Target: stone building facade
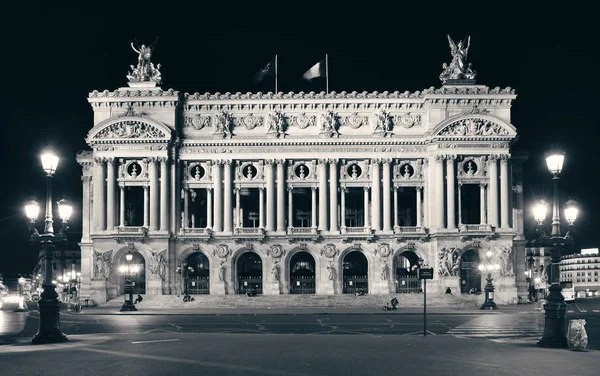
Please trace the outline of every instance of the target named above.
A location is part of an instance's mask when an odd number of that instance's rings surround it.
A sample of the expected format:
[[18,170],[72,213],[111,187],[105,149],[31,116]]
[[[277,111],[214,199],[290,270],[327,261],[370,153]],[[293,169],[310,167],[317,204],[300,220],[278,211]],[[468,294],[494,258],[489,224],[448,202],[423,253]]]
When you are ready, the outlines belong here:
[[80,152],[76,157],[83,170],[82,294],[98,304],[122,294],[124,277],[118,273],[128,251],[143,268],[134,278],[142,294],[178,294],[184,290],[198,294],[237,294],[254,290],[260,294],[350,294],[360,289],[371,294],[410,293],[421,288],[415,273],[419,263],[437,270],[429,290],[440,295],[449,286],[456,295],[481,288],[485,282],[477,268],[482,261],[501,264],[494,281],[497,301],[514,302],[518,295],[526,295],[522,184],[522,158],[510,152],[517,133],[511,122],[511,105],[516,96],[512,88],[491,88],[469,81],[449,80],[440,87],[415,92],[190,94],[161,89],[156,81],[132,81],[129,86],[112,91],[90,93],[88,100],[94,110],[94,121],[86,140],[92,150]]

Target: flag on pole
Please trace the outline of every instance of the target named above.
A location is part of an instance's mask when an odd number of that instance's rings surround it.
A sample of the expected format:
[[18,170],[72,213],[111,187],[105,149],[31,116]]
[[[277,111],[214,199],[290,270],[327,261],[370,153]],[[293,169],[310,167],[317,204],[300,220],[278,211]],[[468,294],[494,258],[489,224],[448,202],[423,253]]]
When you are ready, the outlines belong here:
[[310,80],[311,80],[317,77],[322,77],[326,76],[326,65],[324,60],[321,60],[303,74],[303,79]]
[[266,66],[259,71],[259,72],[255,74],[254,78],[255,82],[261,82],[265,77],[275,75],[276,71],[276,61],[275,63],[276,58],[275,58],[268,62]]

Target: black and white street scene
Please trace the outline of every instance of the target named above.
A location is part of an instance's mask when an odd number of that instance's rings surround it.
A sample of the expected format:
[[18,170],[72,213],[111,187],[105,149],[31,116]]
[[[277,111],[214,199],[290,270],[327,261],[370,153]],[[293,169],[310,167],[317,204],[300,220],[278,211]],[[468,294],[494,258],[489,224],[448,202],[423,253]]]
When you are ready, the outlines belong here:
[[11,5],[3,24],[2,147],[4,157],[0,212],[0,373],[10,375],[493,375],[596,375],[600,344],[600,201],[598,197],[598,85],[594,12],[568,3],[559,8],[529,4],[439,3],[415,4],[285,3],[121,3],[109,1],[68,5],[36,1]]

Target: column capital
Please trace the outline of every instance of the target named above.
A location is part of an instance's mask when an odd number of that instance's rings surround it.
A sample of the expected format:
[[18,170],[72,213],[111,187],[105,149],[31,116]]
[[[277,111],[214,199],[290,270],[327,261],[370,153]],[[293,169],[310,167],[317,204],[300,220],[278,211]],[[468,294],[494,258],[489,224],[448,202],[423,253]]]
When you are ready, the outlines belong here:
[[442,163],[445,159],[445,155],[438,154],[436,155],[435,156],[435,161],[438,163]]
[[282,166],[283,167],[285,165],[286,161],[286,159],[276,159],[275,162],[278,166]]
[[326,165],[328,162],[328,160],[326,159],[318,159],[318,164],[321,165]]
[[495,162],[499,159],[499,155],[491,154],[489,155],[488,156],[488,162]]
[[106,162],[107,158],[105,157],[95,157],[94,160],[95,163],[98,164],[104,164]]
[[223,159],[222,161],[221,159],[221,164],[223,164],[223,166],[230,167],[233,163],[234,162],[230,159]]
[[447,154],[446,156],[445,154],[446,163],[449,164],[453,163],[456,159],[457,161],[457,155],[451,154]]
[[162,164],[166,165],[168,163],[169,159],[168,157],[158,157],[157,160]]
[[381,163],[381,158],[371,158],[371,164],[377,164]]
[[104,159],[107,164],[114,164],[116,160],[116,158],[114,157],[105,157]]
[[479,184],[480,188],[485,188],[487,185],[487,183],[483,182]]
[[159,158],[157,157],[149,157],[145,158],[145,160],[146,162],[151,164],[155,164],[157,163]]
[[510,158],[510,155],[506,154],[502,154],[498,156],[498,160],[499,159],[501,164],[506,164]]
[[339,161],[339,159],[337,158],[332,158],[328,159],[329,164],[332,165],[336,165]]
[[311,187],[310,187],[312,192],[315,192],[317,189],[317,187],[313,186]]
[[271,159],[264,159],[264,161],[263,161],[265,166],[270,167],[274,165],[275,164],[275,160]]
[[425,158],[421,158],[416,160],[420,160],[423,166],[428,166],[429,164],[429,159]]
[[[144,191],[148,191],[150,187],[148,185],[144,185],[143,187]],[[189,190],[189,188],[185,188],[183,189]]]
[[288,192],[292,192],[294,188],[295,187],[289,186],[288,185],[287,190]]
[[368,186],[364,186],[363,189],[365,191],[369,191],[370,187]]
[[88,182],[92,181],[92,176],[89,176],[85,175],[81,177],[81,181],[84,183],[90,183]]
[[[422,185],[421,186],[417,186],[414,188],[418,191],[422,191],[423,190],[423,186]],[[393,187],[396,189],[399,187]],[[461,184],[460,182],[459,184]]]
[[393,160],[392,158],[382,158],[381,160],[383,164],[389,165],[390,164],[394,161]]

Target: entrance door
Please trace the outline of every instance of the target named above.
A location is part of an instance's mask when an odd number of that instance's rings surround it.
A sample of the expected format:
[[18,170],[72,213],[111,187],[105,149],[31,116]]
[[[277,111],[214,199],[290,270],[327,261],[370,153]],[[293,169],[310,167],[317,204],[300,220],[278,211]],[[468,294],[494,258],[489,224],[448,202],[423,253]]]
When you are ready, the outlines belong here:
[[412,251],[404,251],[394,259],[394,263],[396,274],[396,293],[417,293],[421,291],[421,283],[417,276],[418,256]]
[[460,271],[461,289],[461,293],[469,293],[470,289],[475,289],[477,291],[481,291],[481,274],[478,268],[479,262],[480,264],[478,253],[472,250],[467,250],[461,257],[461,267]]
[[348,293],[352,294],[361,291],[368,294],[368,262],[365,256],[359,251],[352,251],[345,256],[343,262],[343,293]]
[[210,289],[209,284],[209,260],[202,252],[194,252],[187,258],[187,262],[185,284],[185,291],[189,294],[209,294]]
[[258,294],[262,294],[262,260],[255,252],[247,252],[240,256],[237,263],[238,284],[237,293],[240,294],[245,294],[254,290]]
[[291,258],[290,265],[290,294],[315,294],[315,261],[311,254],[307,252],[298,252]]
[[[124,294],[125,283],[127,279],[132,282],[133,290],[133,294],[146,294],[145,285],[145,261],[143,257],[139,252],[134,252],[136,253],[132,253],[132,260],[128,263],[132,266],[138,266],[135,269],[137,272],[130,275],[120,274],[119,277],[119,294]],[[123,255],[120,260],[119,265],[127,265],[126,257]]]

